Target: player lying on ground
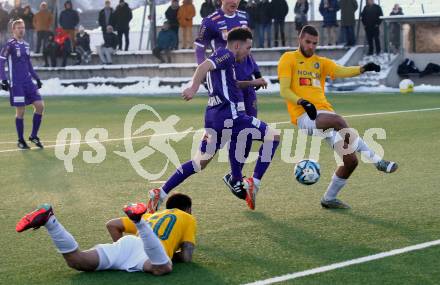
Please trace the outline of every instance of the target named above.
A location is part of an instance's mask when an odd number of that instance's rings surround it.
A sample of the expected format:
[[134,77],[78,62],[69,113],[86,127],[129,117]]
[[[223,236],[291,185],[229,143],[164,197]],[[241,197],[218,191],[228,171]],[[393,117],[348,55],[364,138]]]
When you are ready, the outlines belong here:
[[52,208],[49,204],[43,204],[34,211],[26,215],[17,223],[16,231],[21,232],[31,228],[37,229],[42,226],[46,228],[59,253],[61,253],[69,267],[81,271],[122,270],[130,272],[142,271],[158,275],[162,275],[172,271],[172,264],[171,259],[178,261],[191,262],[195,241],[196,223],[191,214],[191,200],[189,196],[181,194],[170,195],[167,201],[167,210],[142,218],[146,211],[145,203],[129,204],[123,209],[131,222],[125,221],[124,223],[136,229],[140,236],[128,235],[123,237],[111,244],[100,244],[89,250],[81,251],[75,239],[61,224],[54,215]]
[[[293,52],[285,52],[280,59],[278,66],[278,75],[280,83],[280,95],[286,99],[287,108],[292,122],[309,135],[325,136],[325,141],[343,158],[343,166],[338,167],[326,192],[321,200],[321,205],[326,208],[351,208],[336,197],[358,164],[358,159],[354,151],[344,155],[344,150],[350,142],[355,147],[355,151],[365,155],[372,161],[378,170],[387,173],[391,173],[397,170],[397,164],[380,158],[356,133],[350,131],[343,139],[337,132],[350,127],[343,117],[335,113],[332,106],[327,100],[324,93],[325,80],[328,75],[332,78],[351,77],[370,71],[379,72],[381,67],[371,62],[363,66],[344,67],[327,58],[314,55],[319,38],[317,30],[311,26],[305,26],[300,33],[300,48]],[[331,129],[335,131],[322,133]]]
[[[209,47],[213,52],[220,48],[225,48],[227,44],[227,38],[228,32],[235,28],[248,28],[248,16],[247,12],[238,10],[240,0],[221,0],[221,7],[211,14],[203,19],[200,27],[199,34],[194,43],[197,64],[203,63],[206,58],[206,49]],[[262,75],[257,64],[250,53],[245,59],[235,63],[235,72],[237,81],[251,81],[254,79],[262,78]],[[256,92],[261,86],[246,86],[240,90],[243,92],[243,99],[245,107],[245,111],[248,116],[257,117],[257,99]],[[247,139],[243,158],[247,159],[251,150],[252,144],[252,139]],[[224,176],[223,180],[227,185],[232,175],[229,173]],[[243,198],[242,193],[231,192],[239,198]],[[208,83],[204,86],[208,89]],[[244,168],[244,162],[240,166]]]
[[[209,99],[205,114],[205,134],[202,139],[199,150],[193,159],[184,163],[166,182],[162,187],[149,191],[150,199],[147,206],[149,212],[154,212],[169,192],[193,174],[204,169],[219,149],[230,141],[229,158],[231,169],[231,177],[226,181],[229,187],[241,198],[245,199],[249,208],[255,209],[256,195],[259,189],[261,179],[269,166],[279,142],[279,132],[268,127],[266,123],[261,121],[254,117],[246,115],[243,99],[243,94],[239,89],[248,86],[263,86],[267,83],[261,78],[243,82],[236,82],[234,63],[243,60],[249,55],[252,44],[252,34],[248,29],[238,28],[231,31],[228,35],[226,48],[220,48],[197,68],[192,80],[192,85],[183,91],[182,97],[188,101],[194,97],[202,81],[206,76],[209,89]],[[259,155],[254,171],[253,177],[243,179],[241,169],[244,162],[244,150],[249,136],[239,136],[245,132],[255,134],[263,143],[260,148]]]
[[[13,36],[2,49],[0,53],[0,78],[2,82],[1,88],[6,91],[10,91],[10,105],[16,107],[16,119],[15,121],[18,138],[18,142],[17,146],[21,149],[29,149],[29,147],[24,139],[24,120],[25,106],[32,104],[34,107],[33,124],[32,131],[29,137],[30,141],[40,148],[44,148],[38,136],[38,132],[41,124],[44,107],[44,103],[40,95],[38,89],[42,88],[42,83],[33,68],[30,57],[30,47],[28,43],[24,41],[25,25],[23,20],[17,20],[12,23],[12,30]],[[5,71],[5,63],[8,63],[9,78],[7,78]],[[36,80],[36,85],[32,82],[32,78]]]

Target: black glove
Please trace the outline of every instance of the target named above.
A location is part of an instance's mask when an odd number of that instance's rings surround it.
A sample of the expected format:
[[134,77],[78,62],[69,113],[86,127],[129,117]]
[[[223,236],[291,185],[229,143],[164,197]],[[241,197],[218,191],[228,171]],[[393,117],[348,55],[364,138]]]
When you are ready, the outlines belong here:
[[[261,78],[262,76],[261,72],[258,71],[254,73],[255,80],[256,79]],[[260,89],[262,87],[260,86],[256,86],[258,87],[254,87],[255,92],[256,91]]]
[[9,82],[6,80],[2,80],[1,88],[5,91],[9,91],[10,87]]
[[363,68],[365,72],[367,71],[371,71],[380,72],[381,70],[381,69],[380,65],[378,65],[372,62],[370,62],[366,64],[363,67]]
[[307,114],[311,120],[315,120],[317,116],[317,111],[314,105],[308,101],[303,99],[300,99],[298,103],[304,108]]
[[41,89],[42,85],[43,85],[40,79],[35,80],[37,81],[37,85],[38,89]]

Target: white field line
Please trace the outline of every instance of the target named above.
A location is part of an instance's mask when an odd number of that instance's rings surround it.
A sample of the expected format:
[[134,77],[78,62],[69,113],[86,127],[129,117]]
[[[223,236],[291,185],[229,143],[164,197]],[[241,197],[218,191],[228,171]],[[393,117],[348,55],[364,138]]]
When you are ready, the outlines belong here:
[[[435,111],[440,110],[440,106],[436,108],[419,109],[405,110],[385,112],[371,113],[360,114],[346,115],[347,116],[341,115],[345,118],[351,118],[372,116],[381,115],[388,115],[404,113]],[[144,138],[162,136],[166,136],[178,134],[193,133],[199,130],[191,130],[193,131],[179,132],[171,133],[157,134],[138,136],[118,138],[110,139],[99,141],[101,143],[118,141],[122,141],[130,139],[132,140]],[[48,145],[44,148],[54,148],[58,146],[65,146],[86,144],[86,141],[81,141],[77,143],[60,144]],[[23,151],[23,150],[15,148],[16,149],[11,149],[1,150],[0,153]],[[289,121],[284,121],[280,122],[274,122],[268,124],[286,124],[291,122]],[[18,142],[0,142],[0,144],[15,144]],[[41,141],[47,143],[52,143],[57,141]],[[39,149],[36,147],[32,147],[32,149]]]
[[429,247],[436,246],[440,245],[440,240],[435,240],[433,241],[427,242],[389,251],[367,256],[349,260],[347,261],[336,263],[303,271],[284,275],[254,282],[245,284],[246,285],[263,285],[276,283],[299,278],[333,270],[367,262],[384,258],[405,253],[418,250],[424,249]]

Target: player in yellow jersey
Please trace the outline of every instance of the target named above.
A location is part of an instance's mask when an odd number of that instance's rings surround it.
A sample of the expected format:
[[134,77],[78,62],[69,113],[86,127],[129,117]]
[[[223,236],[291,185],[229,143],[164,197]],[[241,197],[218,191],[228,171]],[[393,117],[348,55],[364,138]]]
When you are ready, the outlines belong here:
[[[61,253],[69,267],[81,271],[122,270],[130,272],[142,271],[157,275],[162,275],[172,271],[172,263],[171,259],[174,255],[174,259],[187,262],[191,261],[195,242],[195,233],[196,229],[195,220],[191,215],[191,200],[188,195],[176,194],[168,198],[167,205],[173,209],[165,210],[163,216],[159,213],[150,217],[153,228],[142,217],[148,209],[144,203],[128,204],[123,210],[134,224],[140,236],[128,235],[111,244],[100,244],[91,249],[82,251],[74,238],[61,224],[54,215],[52,208],[49,204],[44,204],[26,215],[17,223],[16,231],[21,232],[31,228],[37,229],[42,226],[46,228],[59,253]],[[169,243],[164,243],[164,240],[169,240]]]
[[348,179],[357,166],[358,160],[355,151],[366,155],[380,172],[391,173],[397,170],[397,163],[384,160],[374,153],[358,135],[350,129],[348,124],[342,116],[336,114],[332,106],[328,101],[324,93],[325,79],[329,77],[333,78],[352,77],[370,71],[380,72],[380,66],[372,62],[362,66],[355,66],[347,67],[339,65],[327,58],[318,56],[315,53],[319,38],[317,30],[311,26],[304,26],[299,37],[299,49],[293,52],[286,52],[281,56],[278,66],[278,76],[280,84],[280,94],[285,99],[292,123],[309,135],[316,135],[325,137],[325,141],[342,157],[343,165],[337,168],[329,186],[321,201],[321,205],[325,208],[350,208],[350,206],[335,197],[345,185]]
[[[183,261],[187,262],[191,261],[193,251],[195,246],[196,220],[191,214],[191,207],[187,207],[188,202],[177,204],[177,197],[182,197],[178,199],[189,199],[189,197],[183,194],[176,193],[167,200],[166,206],[166,210],[160,211],[153,214],[145,213],[142,218],[149,223],[151,227],[161,241],[168,256],[175,261]],[[108,221],[106,226],[110,235],[114,242],[118,241],[125,234],[137,235],[138,233],[135,223],[129,217],[122,217]]]

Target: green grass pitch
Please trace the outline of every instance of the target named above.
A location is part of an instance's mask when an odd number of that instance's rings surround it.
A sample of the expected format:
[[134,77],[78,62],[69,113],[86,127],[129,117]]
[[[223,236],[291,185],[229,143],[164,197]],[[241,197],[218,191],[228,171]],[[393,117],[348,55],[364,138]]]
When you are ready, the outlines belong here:
[[[104,143],[107,155],[101,164],[87,164],[82,159],[83,151],[94,151],[88,144],[81,144],[79,155],[73,161],[73,172],[68,173],[52,148],[27,151],[8,151],[15,149],[14,111],[6,98],[0,98],[0,182],[0,218],[2,231],[0,235],[0,284],[240,284],[305,270],[424,242],[440,239],[439,163],[440,159],[440,110],[348,118],[349,124],[363,134],[367,128],[382,128],[386,130],[386,140],[377,140],[385,150],[385,158],[398,161],[400,169],[390,176],[379,172],[370,165],[362,162],[339,197],[354,207],[348,211],[330,211],[321,209],[319,201],[329,182],[336,165],[331,151],[323,143],[320,159],[322,173],[320,182],[307,188],[294,181],[293,165],[283,162],[278,151],[263,181],[255,212],[248,210],[244,202],[231,195],[221,180],[230,165],[213,161],[205,171],[192,177],[176,190],[188,194],[193,198],[193,212],[198,222],[197,246],[192,264],[176,264],[171,275],[156,277],[141,273],[112,272],[82,273],[69,269],[55,249],[44,229],[17,234],[14,225],[23,214],[44,202],[52,202],[57,217],[76,238],[82,249],[111,241],[105,229],[105,221],[122,215],[121,207],[129,201],[146,201],[146,190],[158,186],[138,176],[126,159],[116,155],[113,151],[124,151],[123,141],[119,140]],[[123,137],[124,119],[129,109],[136,104],[149,104],[164,118],[175,113],[181,118],[176,130],[182,131],[190,127],[202,128],[206,97],[199,97],[187,103],[176,97],[96,97],[46,98],[46,111],[40,135],[46,145],[53,145],[61,128],[78,128],[83,138],[90,128],[107,128],[110,139]],[[286,284],[440,284],[440,246],[430,248],[288,281]],[[328,96],[339,114],[348,115],[440,107],[440,94],[343,94]],[[277,95],[259,97],[259,117],[266,122],[289,121],[284,103]],[[181,162],[190,158],[193,133],[173,144]],[[151,172],[162,169],[165,161],[163,154],[155,153],[141,163]],[[144,111],[138,115],[134,123],[137,127],[154,117]],[[134,140],[135,150],[147,145],[148,138]],[[26,134],[30,131],[31,113],[29,108],[25,123]],[[159,180],[165,180],[175,170],[171,166]],[[245,175],[252,175],[252,164],[245,167]],[[291,124],[282,124],[279,128],[292,128]]]

